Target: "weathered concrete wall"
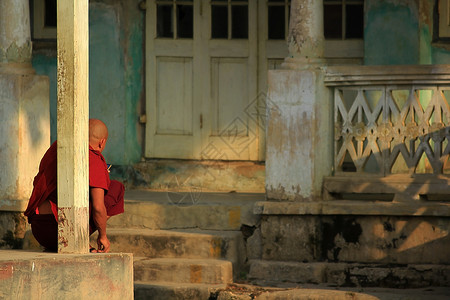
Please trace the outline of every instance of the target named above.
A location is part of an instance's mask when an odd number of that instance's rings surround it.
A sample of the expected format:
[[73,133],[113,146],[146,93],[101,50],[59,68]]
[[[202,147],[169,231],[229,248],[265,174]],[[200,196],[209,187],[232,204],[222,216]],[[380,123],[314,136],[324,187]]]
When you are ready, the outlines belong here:
[[366,12],[364,36],[364,64],[369,65],[411,64],[419,64],[419,43],[418,0],[390,0],[386,1],[368,0],[365,5]]
[[7,299],[126,299],[133,299],[133,259],[132,254],[93,254],[83,255],[55,254],[34,252],[16,251],[0,251],[0,299]]
[[[395,288],[395,289],[416,288],[426,287],[427,291],[434,290],[432,287],[450,287],[450,266],[446,265],[400,265],[378,264],[350,263],[338,263],[322,262],[312,263],[290,262],[270,261],[252,260],[249,276],[251,280],[259,279],[280,282],[285,282],[305,284],[325,284],[329,286]],[[414,298],[407,297],[404,299],[439,299],[429,295],[423,295],[417,296],[417,291],[413,290]],[[396,295],[385,295],[379,299],[401,299]],[[442,299],[448,299],[444,295]]]
[[450,47],[448,42],[439,42],[434,22],[437,20],[436,9],[437,1],[433,0],[390,0],[386,1],[368,0],[365,5],[365,10],[366,14],[365,19],[364,44],[364,63],[368,65],[415,64],[446,64],[450,63]]
[[32,64],[37,74],[46,75],[49,79],[49,98],[50,120],[50,138],[51,142],[55,141],[56,139],[57,121],[56,117],[57,111],[56,102],[57,104],[57,65],[56,48],[54,49],[45,50],[43,53],[33,55],[32,60]]
[[[126,165],[140,161],[142,153],[142,132],[143,128],[138,121],[142,109],[141,104],[144,100],[144,67],[143,58],[144,12],[139,9],[138,5],[140,1],[108,0],[90,1],[89,11],[90,47],[89,57],[90,69],[90,85],[89,89],[90,105],[90,117],[102,119],[107,125],[110,133],[107,146],[103,154],[108,162],[114,165]],[[56,140],[56,44],[43,44],[34,50],[32,63],[38,74],[48,75],[50,79],[51,121],[51,141]]]
[[23,213],[16,212],[0,211],[0,249],[22,249],[24,238],[26,231],[30,229],[30,225],[28,224],[26,219]]
[[323,176],[330,175],[332,170],[331,119],[331,112],[329,92],[323,85],[322,73],[317,70],[278,70],[269,72],[269,95],[267,128],[266,165],[266,186],[267,198],[272,199],[294,201],[309,201],[319,198],[321,194]]
[[0,74],[0,118],[1,122],[0,130],[0,210],[21,211],[25,209],[32,190],[33,177],[37,174],[40,160],[50,144],[50,125],[48,95],[49,91],[48,78],[44,76],[28,75]]
[[264,216],[261,223],[262,243],[262,258],[268,260],[307,262],[324,261],[341,262],[376,263],[409,264],[447,264],[450,260],[450,254],[448,250],[450,246],[450,219],[446,217],[409,217],[379,216],[317,216],[305,215],[303,216]]
[[144,69],[143,56],[144,12],[140,11],[138,7],[139,1],[129,1],[96,1],[90,3],[90,109],[90,117],[102,119],[107,125],[109,129],[109,139],[104,154],[110,164],[126,165],[140,160],[142,151],[141,126],[138,122],[143,96],[143,75]]

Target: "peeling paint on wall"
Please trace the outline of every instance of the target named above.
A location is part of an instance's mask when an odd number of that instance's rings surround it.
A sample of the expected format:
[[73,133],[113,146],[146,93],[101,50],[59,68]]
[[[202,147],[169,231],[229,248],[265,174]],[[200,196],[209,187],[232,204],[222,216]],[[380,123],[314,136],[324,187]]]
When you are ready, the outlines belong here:
[[[109,126],[110,136],[104,154],[109,163],[116,165],[128,165],[139,161],[142,154],[142,125],[138,122],[144,97],[143,78],[143,56],[144,12],[138,9],[139,0],[134,1],[135,5],[128,3],[131,1],[99,0],[90,2],[90,99],[90,117],[102,119]],[[51,136],[53,142],[56,138],[56,96],[57,92],[56,77],[56,52],[43,49],[33,54],[33,66],[38,74],[48,75],[50,79],[51,121]]]

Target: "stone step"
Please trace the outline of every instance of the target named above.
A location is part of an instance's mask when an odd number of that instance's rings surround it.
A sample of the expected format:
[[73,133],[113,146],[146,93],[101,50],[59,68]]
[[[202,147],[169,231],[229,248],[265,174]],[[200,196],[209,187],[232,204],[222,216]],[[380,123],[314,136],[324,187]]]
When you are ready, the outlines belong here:
[[120,215],[112,217],[108,222],[109,228],[137,228],[160,229],[178,229],[195,228],[209,230],[239,230],[243,224],[250,226],[257,224],[259,220],[259,216],[253,214],[253,207],[255,202],[265,200],[265,194],[223,193],[165,192],[159,192],[140,190],[130,190],[125,192],[125,212]]
[[194,259],[172,258],[143,258],[135,257],[134,262],[134,281],[154,281],[180,283],[222,284],[231,283],[233,279],[232,272],[232,265],[229,261],[214,259]]
[[[238,256],[243,252],[243,237],[241,231],[216,231],[194,230],[186,230],[182,231],[168,230],[132,229],[110,229],[106,232],[111,243],[111,252],[121,252],[132,253],[136,256],[140,257],[157,258],[191,258],[198,259],[202,258],[207,259],[226,259],[234,263],[238,263],[245,259]],[[95,232],[91,237],[91,245],[95,246],[97,235]]]
[[341,287],[343,286],[364,287],[402,288],[441,287],[450,287],[450,265],[439,265],[435,264],[419,265],[373,264],[349,263],[334,263],[324,262],[306,263],[287,261],[252,260],[250,263],[250,271],[248,277],[252,282],[259,284],[275,284],[283,282],[289,282],[299,284],[326,284]]
[[209,284],[175,283],[161,282],[153,282],[135,281],[134,288],[134,300],[176,300],[185,299],[206,300],[210,299],[211,295],[216,293],[217,290],[226,288],[226,284],[219,284],[215,285]]
[[317,285],[288,286],[280,287],[254,286],[246,284],[212,285],[200,284],[185,284],[158,282],[136,282],[134,286],[134,299],[139,300],[145,299],[154,300],[174,300],[187,299],[204,300],[215,299],[226,300],[230,299],[249,300],[278,300],[282,299],[297,300],[404,300],[421,300],[425,299],[442,300],[448,300],[450,295],[450,290],[446,288],[401,289],[391,289],[374,287],[368,288],[364,288],[360,287],[354,288],[349,287],[339,288],[333,286]]

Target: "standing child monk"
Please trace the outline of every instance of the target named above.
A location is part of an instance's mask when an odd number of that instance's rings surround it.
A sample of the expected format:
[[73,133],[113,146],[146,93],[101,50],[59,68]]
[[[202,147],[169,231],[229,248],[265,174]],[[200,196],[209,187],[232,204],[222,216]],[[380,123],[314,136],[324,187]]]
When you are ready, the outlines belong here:
[[[98,230],[99,234],[97,239],[98,249],[90,248],[91,252],[109,252],[110,244],[106,234],[106,221],[110,217],[124,212],[124,187],[122,183],[114,180],[110,180],[107,165],[103,156],[101,153],[104,149],[108,136],[108,131],[106,125],[101,121],[97,119],[89,119],[89,220],[90,234]],[[57,142],[55,141],[47,151],[41,161],[38,173],[34,179],[33,186],[33,191],[29,201],[28,206],[24,214],[28,217],[28,222],[31,224],[32,232],[38,242],[44,247],[46,251],[57,252],[58,245],[57,240],[58,233],[57,198]]]

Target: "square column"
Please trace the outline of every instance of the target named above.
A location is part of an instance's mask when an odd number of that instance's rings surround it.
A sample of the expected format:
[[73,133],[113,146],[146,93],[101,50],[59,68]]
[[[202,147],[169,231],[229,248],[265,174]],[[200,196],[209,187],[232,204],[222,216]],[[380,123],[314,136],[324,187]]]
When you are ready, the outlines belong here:
[[89,172],[88,155],[88,130],[89,108],[88,92],[89,76],[88,62],[89,46],[88,15],[88,0],[58,0],[57,4],[58,68],[57,130],[58,144],[57,154],[58,170],[58,252],[65,253],[87,253],[89,246],[89,233],[88,176]]
[[282,66],[283,70],[273,70],[268,73],[268,96],[270,100],[268,104],[268,115],[266,165],[266,190],[268,199],[282,201],[307,201],[320,200],[322,187],[323,177],[331,174],[332,168],[332,100],[328,89],[324,86],[322,69],[324,65],[323,52],[324,45],[323,26],[323,0],[293,0],[291,6],[291,13],[288,42],[289,54]]
[[0,211],[9,211],[20,212],[25,210],[33,187],[33,178],[37,174],[40,160],[50,144],[49,82],[47,77],[36,75],[31,65],[31,48],[29,0],[0,0],[0,137]]
[[323,84],[323,75],[320,69],[314,70],[274,70],[269,72],[268,80],[269,98],[273,107],[268,107],[266,165],[266,191],[268,199],[287,201],[305,201],[320,200],[322,187],[323,177],[331,174],[332,166],[332,135],[331,114],[332,108],[329,90]]

